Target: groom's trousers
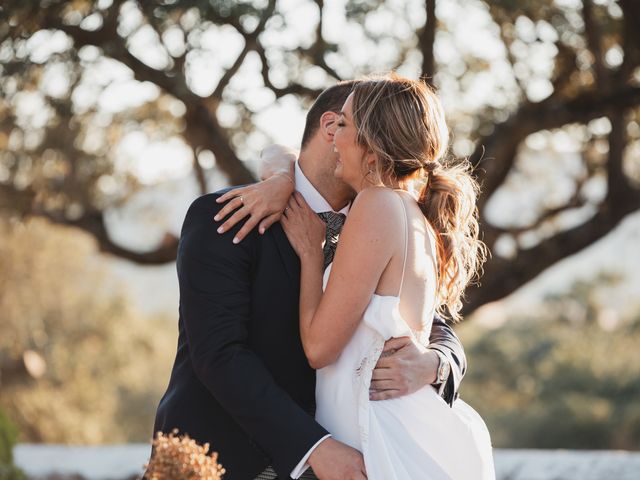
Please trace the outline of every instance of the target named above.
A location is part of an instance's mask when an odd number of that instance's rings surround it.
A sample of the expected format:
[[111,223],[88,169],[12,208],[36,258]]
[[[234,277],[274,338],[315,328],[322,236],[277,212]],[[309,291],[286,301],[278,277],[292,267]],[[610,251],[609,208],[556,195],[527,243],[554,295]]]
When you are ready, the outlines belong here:
[[[280,480],[275,471],[270,467],[269,467],[257,476],[255,480]],[[318,480],[310,467],[303,474],[300,478],[300,480]]]

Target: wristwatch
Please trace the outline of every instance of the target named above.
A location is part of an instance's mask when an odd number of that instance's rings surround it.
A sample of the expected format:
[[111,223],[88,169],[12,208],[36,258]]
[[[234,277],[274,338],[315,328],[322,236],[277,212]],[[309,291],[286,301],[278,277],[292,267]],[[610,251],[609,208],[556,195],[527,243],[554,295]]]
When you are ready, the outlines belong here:
[[451,371],[451,367],[449,361],[443,353],[438,350],[433,349],[438,356],[439,362],[436,375],[436,379],[433,385],[438,385],[446,383]]

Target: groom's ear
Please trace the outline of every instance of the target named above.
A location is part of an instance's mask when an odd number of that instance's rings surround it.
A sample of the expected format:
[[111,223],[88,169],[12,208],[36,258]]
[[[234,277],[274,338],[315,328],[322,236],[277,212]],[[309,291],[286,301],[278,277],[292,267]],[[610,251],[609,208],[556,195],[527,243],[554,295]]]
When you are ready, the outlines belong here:
[[320,118],[320,126],[319,130],[322,137],[325,142],[329,143],[333,143],[333,138],[336,128],[339,115],[338,113],[328,111],[322,114]]

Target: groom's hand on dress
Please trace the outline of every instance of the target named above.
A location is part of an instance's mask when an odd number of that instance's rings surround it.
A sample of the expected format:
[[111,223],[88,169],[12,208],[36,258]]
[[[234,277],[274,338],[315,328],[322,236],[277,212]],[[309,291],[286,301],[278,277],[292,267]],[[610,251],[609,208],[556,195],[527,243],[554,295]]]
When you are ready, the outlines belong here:
[[340,442],[332,438],[328,438],[320,443],[314,450],[310,456],[308,462],[319,480],[365,480],[367,477],[363,458],[361,452]]
[[380,358],[373,371],[370,389],[370,400],[383,400],[395,398],[410,394],[425,386],[433,383],[436,379],[439,362],[437,354],[432,350],[427,350],[423,347],[415,344],[410,337],[391,338],[386,342]]

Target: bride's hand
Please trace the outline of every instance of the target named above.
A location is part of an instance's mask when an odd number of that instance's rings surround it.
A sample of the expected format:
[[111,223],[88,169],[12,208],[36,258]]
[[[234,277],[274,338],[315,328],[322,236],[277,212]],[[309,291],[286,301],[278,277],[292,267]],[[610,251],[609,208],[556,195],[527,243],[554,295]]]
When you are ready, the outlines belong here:
[[297,254],[302,261],[319,261],[323,264],[323,244],[325,240],[326,230],[326,225],[308,205],[300,193],[295,192],[291,197],[282,217],[281,223],[290,243]]
[[277,173],[262,182],[231,190],[217,199],[217,203],[226,203],[214,218],[215,221],[221,221],[230,214],[234,212],[218,229],[218,233],[223,233],[227,231],[244,218],[248,216],[247,220],[234,238],[234,243],[238,243],[244,239],[249,232],[259,224],[259,233],[263,234],[270,226],[280,220],[283,212],[294,189],[294,184],[290,175],[283,173]]

